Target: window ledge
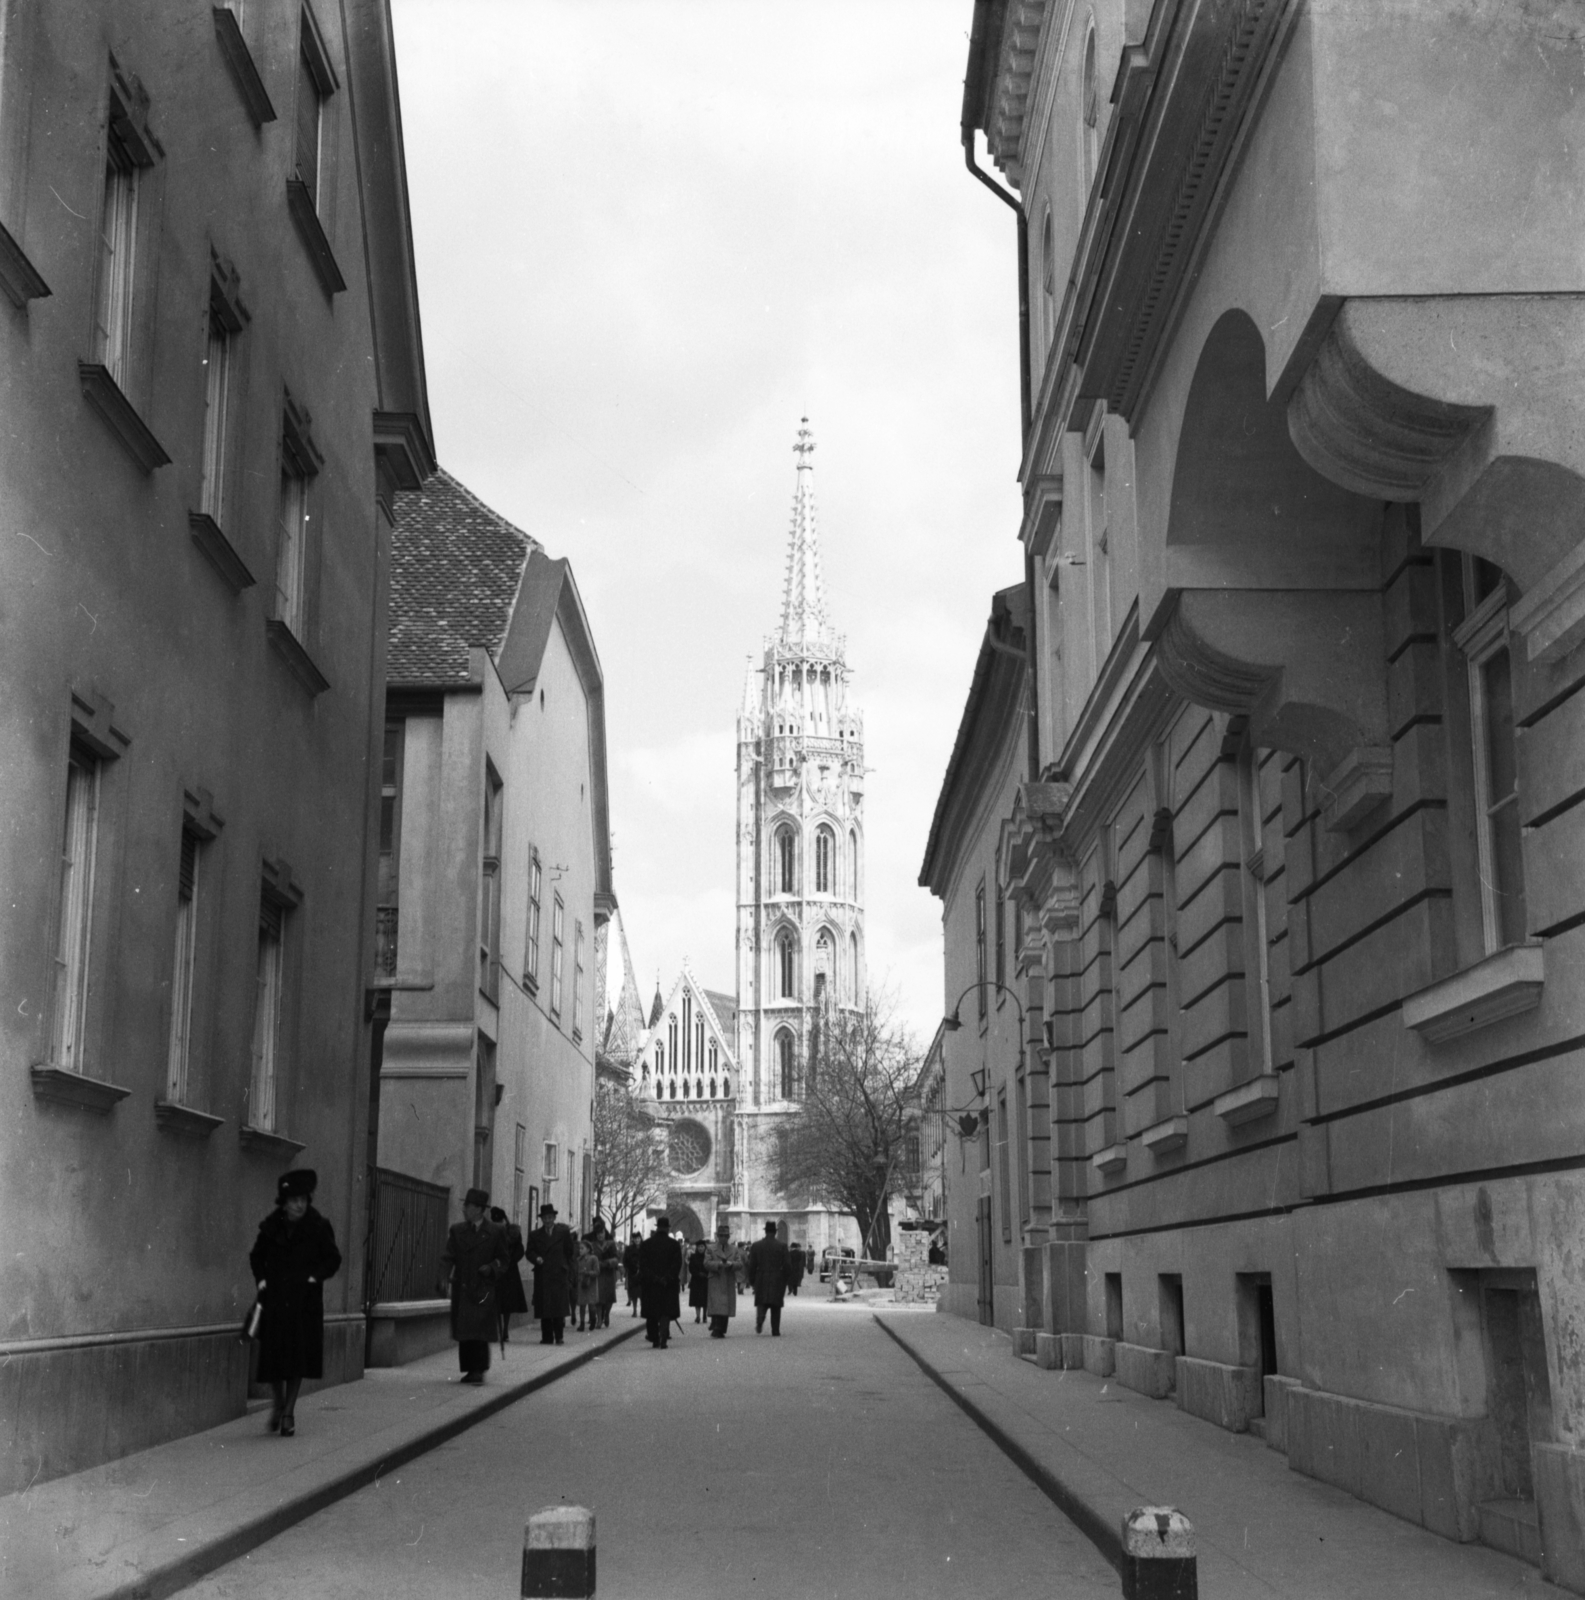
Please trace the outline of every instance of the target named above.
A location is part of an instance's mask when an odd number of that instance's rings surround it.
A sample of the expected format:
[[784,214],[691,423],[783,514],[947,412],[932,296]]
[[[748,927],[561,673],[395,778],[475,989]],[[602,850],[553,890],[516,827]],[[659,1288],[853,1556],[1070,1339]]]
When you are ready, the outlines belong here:
[[287,179],[288,208],[326,296],[332,296],[346,289],[346,283],[336,262],[330,242],[324,230],[313,199],[302,181],[296,177]]
[[1434,1044],[1450,1040],[1496,1022],[1522,1013],[1539,1005],[1544,979],[1544,954],[1540,941],[1508,947],[1478,963],[1407,998],[1402,1005],[1403,1021],[1427,1042]]
[[1127,1143],[1119,1143],[1108,1147],[1091,1157],[1091,1166],[1100,1173],[1111,1173],[1123,1170],[1127,1166]]
[[145,476],[170,462],[170,458],[103,364],[79,361],[79,375],[84,395],[107,424],[129,457]]
[[1181,1115],[1161,1121],[1142,1133],[1141,1142],[1146,1148],[1159,1155],[1179,1150],[1187,1143],[1188,1117]]
[[214,518],[206,513],[189,511],[188,520],[192,539],[234,593],[255,585],[255,578]]
[[1230,1126],[1236,1126],[1274,1114],[1277,1108],[1279,1093],[1279,1077],[1275,1074],[1262,1074],[1218,1096],[1213,1103],[1214,1113]]
[[107,1113],[131,1092],[127,1089],[53,1064],[34,1064],[31,1068],[31,1078],[35,1095],[40,1098],[72,1105],[102,1114]]
[[50,296],[51,291],[14,236],[0,223],[0,288],[18,309],[24,309],[28,300]]
[[224,1119],[198,1110],[186,1105],[164,1099],[156,1099],[154,1107],[155,1119],[160,1126],[179,1133],[206,1137],[223,1124]]
[[261,1153],[290,1159],[294,1158],[306,1148],[305,1144],[292,1140],[281,1134],[244,1124],[238,1129],[239,1143],[245,1148],[255,1150]]
[[276,113],[244,38],[236,14],[229,7],[217,6],[213,8],[214,27],[221,50],[245,108],[256,129],[276,119]]
[[316,696],[326,691],[330,685],[287,623],[279,619],[269,619],[266,623],[267,639],[310,696]]

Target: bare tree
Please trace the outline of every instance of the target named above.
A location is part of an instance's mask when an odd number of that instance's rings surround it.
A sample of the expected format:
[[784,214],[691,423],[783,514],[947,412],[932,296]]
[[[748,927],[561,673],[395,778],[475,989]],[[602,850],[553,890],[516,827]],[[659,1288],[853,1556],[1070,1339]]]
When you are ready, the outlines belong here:
[[909,1032],[897,1022],[891,999],[882,996],[861,1013],[822,1014],[816,1026],[798,1108],[777,1128],[770,1163],[775,1186],[790,1199],[816,1201],[855,1216],[869,1258],[883,1260],[890,1243],[889,1196],[903,1186],[910,1120],[907,1099],[923,1058]]
[[618,1236],[625,1234],[650,1206],[664,1198],[668,1173],[664,1145],[655,1120],[624,1086],[601,1079],[597,1084],[594,1109],[593,1188],[594,1206]]

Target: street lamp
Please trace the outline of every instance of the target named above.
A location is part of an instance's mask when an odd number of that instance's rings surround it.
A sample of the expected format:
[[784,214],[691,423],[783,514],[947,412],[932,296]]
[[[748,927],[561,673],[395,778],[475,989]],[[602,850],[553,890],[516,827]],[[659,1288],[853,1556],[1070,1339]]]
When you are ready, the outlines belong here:
[[1012,988],[996,980],[978,980],[964,989],[948,1015],[943,1018],[942,1026],[947,1031],[957,1031],[963,1026],[959,1013],[962,1000],[977,989],[993,988],[1006,994],[1013,1000],[1020,1019],[1019,1044],[1020,1061],[1023,1057],[1024,1035],[1027,1030],[1027,1019],[1023,1005]]

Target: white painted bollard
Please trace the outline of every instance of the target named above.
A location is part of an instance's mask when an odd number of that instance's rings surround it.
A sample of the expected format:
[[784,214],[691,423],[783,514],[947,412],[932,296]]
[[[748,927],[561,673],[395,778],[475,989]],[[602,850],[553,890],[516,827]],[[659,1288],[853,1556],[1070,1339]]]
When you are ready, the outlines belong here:
[[1192,1524],[1181,1512],[1169,1507],[1144,1506],[1131,1511],[1122,1521],[1123,1548],[1122,1591],[1124,1600],[1198,1600],[1197,1561]]
[[545,1508],[531,1515],[525,1527],[521,1590],[522,1600],[559,1600],[563,1597],[584,1600],[595,1595],[596,1565],[595,1515],[586,1508],[562,1505]]

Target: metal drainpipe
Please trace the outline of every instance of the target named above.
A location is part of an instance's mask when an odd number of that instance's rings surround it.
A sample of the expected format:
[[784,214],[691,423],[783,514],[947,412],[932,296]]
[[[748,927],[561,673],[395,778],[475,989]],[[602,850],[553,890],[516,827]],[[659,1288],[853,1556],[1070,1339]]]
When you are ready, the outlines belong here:
[[[974,155],[974,128],[966,122],[962,127],[962,139],[966,165],[969,172],[1015,212],[1017,228],[1021,449],[1027,445],[1032,419],[1032,390],[1027,219],[1021,203],[977,165]],[[1029,711],[1027,729],[1027,765],[1029,781],[1037,780],[1040,774],[1038,680],[1036,652],[1036,602],[1034,560],[1026,546],[1024,553],[1024,582],[1028,612],[1026,661],[1029,689]]]

